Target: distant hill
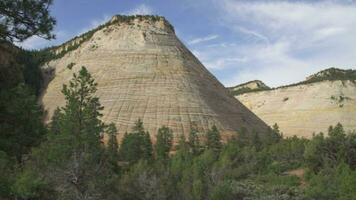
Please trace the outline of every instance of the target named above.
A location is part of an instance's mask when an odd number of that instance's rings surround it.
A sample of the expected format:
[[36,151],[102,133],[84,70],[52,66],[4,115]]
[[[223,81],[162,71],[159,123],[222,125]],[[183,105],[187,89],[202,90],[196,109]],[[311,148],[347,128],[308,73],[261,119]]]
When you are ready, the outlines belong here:
[[354,70],[350,69],[346,70],[335,68],[330,68],[323,70],[306,78],[306,81],[303,82],[307,83],[316,82],[327,80],[356,80],[356,70]]
[[[246,93],[238,89],[236,94],[230,87],[230,89],[241,102],[258,116],[270,125],[277,123],[285,136],[290,136],[294,135],[306,137],[311,137],[313,132],[317,133],[321,131],[326,132],[326,127],[341,122],[348,131],[356,129],[356,70],[346,70],[334,68],[330,68],[307,77],[306,80],[294,84],[273,88],[266,89],[257,87],[249,89]],[[250,82],[232,88],[240,87],[244,85],[250,85]],[[246,86],[241,88],[250,88]]]
[[264,84],[262,81],[258,80],[254,80],[232,87],[228,88],[231,92],[233,95],[237,95],[250,92],[255,92],[259,91],[270,90],[271,88]]

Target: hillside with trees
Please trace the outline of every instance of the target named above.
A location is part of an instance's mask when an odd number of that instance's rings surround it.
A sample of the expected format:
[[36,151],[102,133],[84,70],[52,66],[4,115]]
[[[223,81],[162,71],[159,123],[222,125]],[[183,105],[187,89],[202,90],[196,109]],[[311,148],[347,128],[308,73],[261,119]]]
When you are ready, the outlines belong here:
[[[354,196],[356,176],[356,132],[346,133],[341,124],[331,127],[326,135],[322,133],[316,135],[310,140],[294,137],[284,138],[277,125],[273,126],[268,135],[262,138],[257,134],[250,134],[242,130],[227,141],[222,141],[219,131],[214,126],[206,133],[197,132],[194,128],[187,137],[181,134],[178,145],[172,146],[172,131],[166,127],[159,129],[155,144],[152,143],[148,133],[139,119],[130,133],[125,134],[120,144],[117,143],[115,126],[103,123],[100,119],[102,107],[98,99],[95,95],[96,83],[84,67],[68,84],[64,85],[62,91],[66,98],[66,105],[58,109],[40,144],[29,151],[20,152],[15,149],[0,152],[2,175],[0,181],[2,199],[9,199],[321,199],[352,199]],[[107,144],[102,143],[103,137],[109,138]],[[8,144],[15,141],[8,139]]]
[[[141,119],[118,141],[118,128],[113,124],[105,124],[102,119],[103,106],[96,95],[98,83],[84,66],[73,77],[68,84],[63,85],[62,93],[65,98],[65,105],[56,109],[53,115],[51,123],[47,125],[43,124],[44,111],[38,103],[38,94],[43,85],[39,66],[45,56],[36,52],[25,51],[12,46],[11,42],[16,39],[22,40],[35,34],[51,39],[54,20],[47,15],[51,0],[38,0],[16,1],[6,0],[0,2],[0,14],[10,19],[4,21],[0,17],[0,59],[0,200],[47,200],[152,199],[210,199],[214,200],[227,199],[271,199],[284,200],[321,199],[326,200],[343,199],[348,200],[356,198],[356,132],[346,131],[340,123],[329,127],[328,132],[315,134],[309,139],[294,137],[284,137],[277,124],[263,134],[256,132],[248,132],[246,128],[242,128],[226,140],[222,139],[219,129],[213,125],[206,132],[198,131],[193,125],[188,135],[179,135],[178,143],[174,143],[174,133],[170,128],[163,126],[158,130],[153,139]],[[34,20],[33,26],[24,29],[17,21]],[[30,9],[32,15],[15,15],[22,9]]]

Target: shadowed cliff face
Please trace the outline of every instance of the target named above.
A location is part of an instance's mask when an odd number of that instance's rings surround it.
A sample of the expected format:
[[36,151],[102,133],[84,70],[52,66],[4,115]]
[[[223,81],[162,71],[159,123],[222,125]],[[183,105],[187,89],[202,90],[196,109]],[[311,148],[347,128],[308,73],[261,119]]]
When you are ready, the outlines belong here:
[[52,68],[56,72],[43,95],[43,103],[49,114],[49,120],[55,108],[64,105],[64,98],[60,92],[63,84],[67,83],[72,78],[72,74],[84,66],[91,72],[98,84],[97,94],[104,107],[103,118],[104,122],[114,122],[118,128],[120,139],[125,132],[129,132],[137,119],[142,119],[145,127],[153,137],[156,133],[158,128],[164,125],[172,128],[176,137],[181,133],[188,134],[193,124],[201,131],[205,131],[215,124],[223,133],[224,137],[244,127],[251,132],[255,130],[261,133],[267,132],[268,126],[231,95],[224,87],[176,37],[173,28],[163,17],[155,20],[142,18],[134,18],[127,22],[114,22],[95,31],[90,38],[81,43],[76,49],[68,52],[61,58],[51,61],[43,68]]
[[291,136],[295,135],[310,138],[313,133],[326,132],[329,125],[335,125],[339,122],[343,124],[344,128],[348,131],[356,130],[356,91],[355,70],[341,70],[332,68],[320,72],[307,78],[306,81],[291,85],[263,91],[245,93],[236,96],[236,98],[263,120],[270,125],[277,123],[285,136]]

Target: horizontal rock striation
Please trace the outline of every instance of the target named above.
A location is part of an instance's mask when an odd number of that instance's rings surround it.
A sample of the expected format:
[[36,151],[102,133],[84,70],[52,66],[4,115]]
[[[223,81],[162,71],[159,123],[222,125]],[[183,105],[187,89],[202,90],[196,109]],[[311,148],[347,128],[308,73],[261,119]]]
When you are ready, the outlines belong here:
[[340,121],[347,131],[356,130],[356,82],[353,80],[325,80],[317,82],[307,83],[277,88],[272,90],[247,93],[236,96],[236,98],[263,120],[270,125],[277,123],[285,136],[291,136],[295,135],[303,137],[310,138],[313,133],[326,132],[330,125],[335,125]]
[[72,74],[84,66],[90,71],[98,84],[98,89],[97,93],[104,108],[103,119],[107,123],[112,122],[116,124],[121,138],[125,132],[129,132],[135,121],[142,119],[146,129],[154,136],[159,128],[164,125],[170,127],[176,135],[183,133],[188,134],[192,126],[203,132],[216,125],[226,136],[245,127],[252,132],[253,130],[262,133],[267,130],[268,126],[231,95],[227,89],[219,82],[179,40],[175,35],[172,27],[162,16],[154,20],[142,17],[123,22],[112,19],[110,24],[95,31],[90,38],[81,43],[79,47],[66,53],[58,59],[50,61],[44,68],[53,69],[54,75],[43,95],[43,104],[48,113],[47,121],[50,119],[56,107],[64,105],[64,98],[61,93],[62,85],[66,83],[72,78]]

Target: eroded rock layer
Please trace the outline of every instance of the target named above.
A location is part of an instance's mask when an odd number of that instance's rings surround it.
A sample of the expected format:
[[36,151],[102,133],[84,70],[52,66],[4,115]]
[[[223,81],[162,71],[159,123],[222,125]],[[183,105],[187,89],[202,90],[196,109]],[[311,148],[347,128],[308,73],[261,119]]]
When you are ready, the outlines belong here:
[[242,103],[267,123],[272,126],[275,122],[279,125],[281,130],[285,136],[291,136],[295,135],[310,138],[314,132],[317,133],[322,132],[326,133],[329,126],[340,122],[348,132],[356,129],[356,82],[353,80],[325,80],[316,82],[299,84],[270,90],[246,93],[236,96]]
[[[239,130],[244,127],[251,131],[255,130],[261,133],[267,130],[267,125],[251,112],[230,94],[224,87],[175,36],[172,26],[163,17],[156,20],[141,18],[135,18],[127,22],[120,22],[113,18],[110,24],[99,29],[88,39],[83,42],[74,50],[67,52],[63,57],[49,62],[45,68],[51,68],[55,70],[54,77],[50,82],[43,95],[43,103],[49,114],[49,120],[56,107],[64,105],[64,99],[61,92],[62,85],[66,83],[72,78],[72,74],[84,66],[89,70],[98,84],[97,94],[100,98],[100,101],[105,108],[103,112],[103,120],[108,123],[113,121],[117,126],[120,138],[126,132],[130,131],[135,121],[142,118],[145,128],[154,136],[158,128],[164,125],[170,127],[176,135],[181,133],[188,134],[193,125],[203,132],[215,125],[224,133],[228,134]],[[67,48],[66,44],[59,48]]]

